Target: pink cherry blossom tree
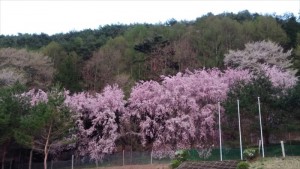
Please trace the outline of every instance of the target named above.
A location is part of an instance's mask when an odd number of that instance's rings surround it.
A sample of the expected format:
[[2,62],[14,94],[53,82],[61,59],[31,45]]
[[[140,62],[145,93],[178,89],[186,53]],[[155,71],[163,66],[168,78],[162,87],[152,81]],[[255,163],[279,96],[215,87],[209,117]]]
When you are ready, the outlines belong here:
[[92,159],[98,161],[103,159],[105,155],[109,154],[115,151],[116,147],[115,143],[116,139],[120,136],[119,131],[119,122],[121,119],[122,114],[125,110],[124,106],[125,104],[124,96],[123,92],[119,87],[115,85],[116,86],[109,86],[105,87],[102,93],[93,93],[83,92],[75,94],[69,97],[65,100],[65,104],[72,109],[73,112],[75,112],[76,124],[78,130],[77,135],[77,140],[79,155],[82,156],[88,155]]
[[254,42],[245,44],[245,49],[241,50],[230,50],[228,54],[225,54],[224,63],[227,66],[236,67],[244,69],[246,68],[252,70],[256,71],[261,69],[261,65],[263,64],[267,64],[273,66],[275,65],[280,68],[285,69],[290,69],[294,74],[297,72],[291,69],[292,63],[291,59],[290,58],[292,50],[288,50],[287,52],[284,52],[284,50],[281,46],[274,42],[270,41],[257,41],[259,42]]
[[150,81],[140,82],[133,88],[129,99],[128,114],[130,118],[134,118],[139,124],[139,128],[138,132],[140,133],[143,145],[150,145],[155,156],[160,158],[166,156],[172,157],[177,149],[193,148],[204,149],[212,146],[211,140],[214,134],[215,127],[216,123],[215,116],[217,112],[217,103],[226,99],[227,93],[231,84],[242,80],[247,82],[251,80],[252,76],[250,72],[246,70],[239,70],[229,69],[222,73],[219,69],[202,69],[193,71],[195,72],[186,71],[186,73],[179,73],[173,76],[162,77],[162,82]]

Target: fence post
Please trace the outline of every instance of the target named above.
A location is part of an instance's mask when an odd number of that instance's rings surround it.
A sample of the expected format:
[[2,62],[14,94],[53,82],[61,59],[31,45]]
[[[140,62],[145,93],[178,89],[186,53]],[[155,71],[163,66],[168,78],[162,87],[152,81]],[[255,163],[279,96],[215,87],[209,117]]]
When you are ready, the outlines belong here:
[[282,154],[283,158],[285,158],[285,153],[284,144],[282,140],[281,142]]
[[72,169],[74,169],[74,155],[72,155]]
[[51,169],[53,169],[53,159],[51,159]]
[[259,140],[259,154],[261,151],[261,140]]
[[123,150],[123,166],[125,165],[125,157],[124,156],[125,156],[124,152],[124,148]]
[[152,155],[153,151],[151,149],[151,166],[153,163],[153,156]]
[[12,169],[13,158],[12,160],[11,158],[10,163],[10,167],[8,168]]

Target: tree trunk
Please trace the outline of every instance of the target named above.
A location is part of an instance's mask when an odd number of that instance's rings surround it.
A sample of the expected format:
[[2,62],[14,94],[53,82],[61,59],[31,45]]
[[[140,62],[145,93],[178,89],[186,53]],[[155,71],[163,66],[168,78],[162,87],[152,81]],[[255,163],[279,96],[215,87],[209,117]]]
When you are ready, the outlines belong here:
[[12,169],[13,159],[10,160],[10,165],[9,169]]
[[4,169],[5,165],[4,165],[6,153],[6,148],[4,148],[2,159],[2,169]]
[[264,141],[265,145],[269,145],[270,143],[270,139],[269,141],[270,134],[269,130],[264,130],[263,135],[264,133],[263,138],[264,136]]
[[48,154],[45,153],[44,158],[44,169],[47,169],[47,162]]
[[50,136],[52,129],[52,121],[49,127],[49,130],[47,136],[47,138],[44,149],[44,169],[47,169],[47,160],[49,152],[49,144]]
[[31,149],[30,153],[29,164],[28,168],[31,169],[32,167],[32,161],[33,149]]

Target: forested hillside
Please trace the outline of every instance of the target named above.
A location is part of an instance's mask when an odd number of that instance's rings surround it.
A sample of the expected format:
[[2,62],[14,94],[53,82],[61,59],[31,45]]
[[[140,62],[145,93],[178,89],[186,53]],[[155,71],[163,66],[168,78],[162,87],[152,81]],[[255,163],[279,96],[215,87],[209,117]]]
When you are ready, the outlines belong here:
[[[44,81],[59,82],[64,86],[72,91],[90,90],[99,91],[107,84],[117,83],[124,89],[128,91],[135,81],[152,79],[156,80],[160,79],[160,75],[173,75],[178,72],[188,69],[217,67],[224,68],[223,61],[224,55],[230,50],[243,49],[246,43],[264,40],[270,40],[279,44],[286,50],[292,49],[293,66],[298,69],[300,66],[299,60],[300,56],[300,24],[292,14],[287,14],[283,16],[268,16],[256,14],[252,14],[247,11],[242,11],[237,14],[229,13],[225,13],[218,15],[208,14],[200,17],[193,21],[177,21],[172,19],[162,24],[107,25],[94,30],[88,29],[76,32],[74,31],[64,34],[61,33],[50,36],[46,34],[19,34],[16,36],[0,36],[0,56],[8,59],[12,58],[15,53],[19,55],[39,55],[41,59],[47,56],[52,62],[53,76],[48,76],[44,77]],[[2,77],[13,78],[3,74],[4,70],[9,70],[13,75],[15,70],[16,64],[12,60],[9,64],[1,65],[1,81],[12,81]],[[27,75],[39,70],[33,66],[28,65],[25,69]],[[20,80],[33,88],[35,84],[32,78]],[[33,76],[25,76],[22,78],[28,78]]]

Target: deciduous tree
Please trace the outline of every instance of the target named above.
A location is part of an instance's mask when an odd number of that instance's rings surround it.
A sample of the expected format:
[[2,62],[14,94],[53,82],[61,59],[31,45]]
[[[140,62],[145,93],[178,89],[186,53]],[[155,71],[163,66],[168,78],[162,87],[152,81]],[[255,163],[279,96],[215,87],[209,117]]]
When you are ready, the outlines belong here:
[[88,155],[92,159],[98,161],[103,159],[105,155],[110,154],[115,151],[116,147],[115,142],[120,135],[119,131],[120,131],[119,125],[121,120],[121,117],[125,111],[124,106],[125,105],[124,96],[123,92],[116,86],[108,86],[104,88],[103,93],[96,93],[92,94],[87,92],[83,92],[75,94],[71,96],[66,99],[65,104],[73,110],[76,114],[76,125],[78,130],[77,137],[78,151],[80,156]]
[[130,118],[139,124],[139,128],[136,132],[140,133],[143,145],[150,145],[156,157],[173,156],[177,149],[194,148],[202,149],[212,147],[211,141],[214,136],[215,124],[216,124],[215,115],[218,109],[217,102],[225,100],[229,87],[238,81],[243,80],[247,82],[251,79],[251,74],[245,70],[226,70],[223,74],[219,69],[202,70],[193,72],[179,73],[176,76],[163,77],[161,84],[155,81],[147,81],[138,83],[133,89],[129,99],[129,104],[128,109]]
[[20,74],[20,76],[24,78],[19,82],[24,82],[27,86],[31,87],[44,88],[50,85],[52,81],[54,70],[53,65],[50,58],[39,53],[33,52],[29,52],[24,49],[19,49],[21,50],[10,48],[2,48],[4,49],[0,49],[0,57],[1,61],[0,66],[0,70],[4,70],[6,69],[10,70],[14,74]]
[[245,44],[245,49],[241,50],[230,50],[228,54],[225,54],[224,63],[227,66],[240,68],[245,69],[245,68],[256,71],[260,71],[262,67],[261,66],[265,64],[272,66],[276,66],[281,69],[288,69],[291,67],[292,63],[289,57],[291,56],[291,50],[284,52],[284,50],[281,46],[274,42],[270,41],[257,41],[259,42],[249,43]]

